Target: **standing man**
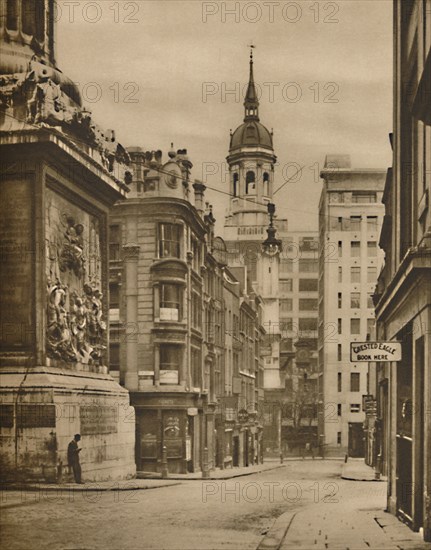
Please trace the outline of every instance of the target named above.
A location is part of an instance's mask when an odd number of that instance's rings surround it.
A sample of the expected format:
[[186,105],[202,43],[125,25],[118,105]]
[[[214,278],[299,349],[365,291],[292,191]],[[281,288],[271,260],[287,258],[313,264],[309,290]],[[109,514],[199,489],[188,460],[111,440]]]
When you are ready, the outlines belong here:
[[80,434],[75,434],[74,439],[69,443],[67,452],[68,464],[73,471],[75,482],[78,484],[82,484],[81,475],[81,468],[79,458],[79,453],[81,450],[81,448],[78,448],[78,443],[81,439]]

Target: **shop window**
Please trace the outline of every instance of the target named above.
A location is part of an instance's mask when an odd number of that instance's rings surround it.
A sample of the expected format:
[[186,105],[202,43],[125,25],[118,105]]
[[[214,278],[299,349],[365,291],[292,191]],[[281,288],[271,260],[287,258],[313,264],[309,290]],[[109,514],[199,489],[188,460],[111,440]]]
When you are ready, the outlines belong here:
[[181,237],[182,229],[180,225],[176,224],[164,223],[159,224],[159,245],[158,249],[160,258],[173,257],[180,258],[181,250]]

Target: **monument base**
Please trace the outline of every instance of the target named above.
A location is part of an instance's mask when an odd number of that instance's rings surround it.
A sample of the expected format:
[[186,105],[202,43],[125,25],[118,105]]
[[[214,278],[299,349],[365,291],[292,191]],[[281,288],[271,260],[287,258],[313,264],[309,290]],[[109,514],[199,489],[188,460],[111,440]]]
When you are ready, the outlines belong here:
[[[108,374],[67,370],[44,366],[31,368],[31,373],[23,367],[14,367],[8,368],[3,366],[0,379],[0,420],[1,434],[0,467],[2,481],[24,481],[60,483],[73,480],[67,464],[67,447],[75,434],[81,434],[80,457],[83,481],[101,481],[133,478],[136,474],[135,457],[135,412],[129,401],[129,394]],[[105,367],[98,367],[102,372]]]

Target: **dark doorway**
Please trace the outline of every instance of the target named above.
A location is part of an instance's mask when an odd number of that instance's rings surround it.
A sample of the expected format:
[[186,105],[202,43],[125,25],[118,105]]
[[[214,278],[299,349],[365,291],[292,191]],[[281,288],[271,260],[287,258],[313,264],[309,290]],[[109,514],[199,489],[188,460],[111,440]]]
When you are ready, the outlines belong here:
[[349,423],[348,444],[348,452],[349,456],[355,458],[364,457],[364,441],[363,424],[360,422],[352,423]]
[[237,436],[235,437],[233,437],[233,456],[232,454],[233,460],[233,466],[239,466],[239,457],[240,451],[239,453],[240,448],[239,441],[239,437]]

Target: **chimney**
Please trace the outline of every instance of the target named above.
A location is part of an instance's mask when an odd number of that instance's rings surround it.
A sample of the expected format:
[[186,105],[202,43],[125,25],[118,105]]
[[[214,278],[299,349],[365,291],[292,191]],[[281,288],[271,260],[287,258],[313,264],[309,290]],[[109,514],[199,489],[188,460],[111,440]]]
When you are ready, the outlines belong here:
[[195,183],[193,185],[194,193],[194,197],[195,207],[201,217],[203,218],[204,214],[204,193],[206,189],[206,187],[201,181],[195,180]]

